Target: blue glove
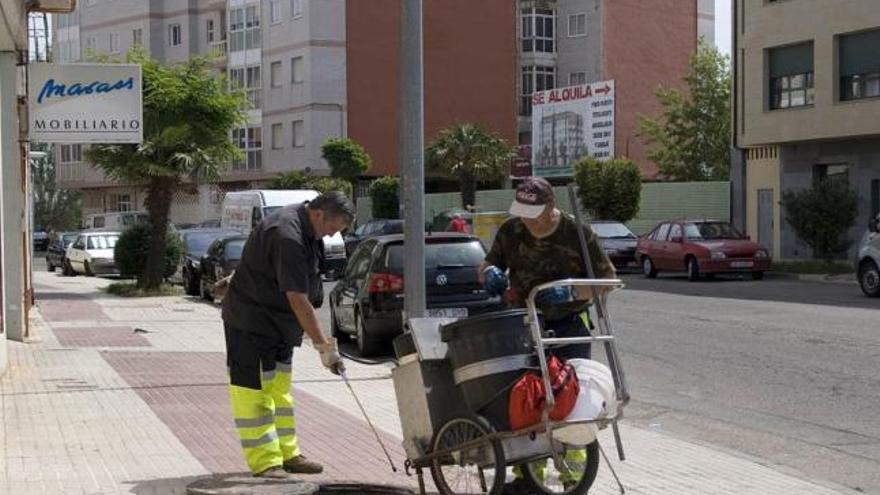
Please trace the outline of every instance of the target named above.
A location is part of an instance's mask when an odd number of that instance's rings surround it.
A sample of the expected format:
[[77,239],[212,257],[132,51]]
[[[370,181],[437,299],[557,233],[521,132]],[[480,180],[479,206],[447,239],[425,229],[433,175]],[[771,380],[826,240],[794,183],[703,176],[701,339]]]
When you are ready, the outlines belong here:
[[572,292],[570,287],[554,287],[549,289],[546,289],[538,293],[535,300],[537,306],[546,306],[555,305],[572,301],[573,297]]
[[484,287],[490,296],[500,296],[506,291],[509,285],[508,278],[501,269],[493,265],[485,268],[483,272],[484,278]]

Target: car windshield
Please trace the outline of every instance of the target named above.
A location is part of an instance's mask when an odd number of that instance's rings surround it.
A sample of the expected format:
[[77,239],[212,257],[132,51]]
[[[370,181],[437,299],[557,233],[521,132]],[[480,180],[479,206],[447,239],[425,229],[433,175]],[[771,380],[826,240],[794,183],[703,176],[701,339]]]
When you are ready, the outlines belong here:
[[246,239],[237,239],[226,243],[225,248],[224,255],[225,259],[233,261],[240,260],[245,243]]
[[186,251],[193,253],[202,253],[206,252],[211,243],[218,238],[221,233],[190,233],[185,235]]
[[89,236],[87,242],[87,249],[110,249],[114,247],[119,236],[111,235],[103,235],[101,236]]
[[[446,268],[475,267],[480,265],[486,254],[480,242],[476,241],[431,243],[425,243],[425,268]],[[392,244],[387,251],[386,266],[393,271],[402,271],[405,253],[403,244]]]
[[279,210],[283,207],[281,206],[272,206],[268,207],[264,207],[263,210],[263,216],[266,217],[270,216],[270,215]]
[[700,222],[696,223],[684,224],[685,237],[694,240],[707,240],[730,239],[741,239],[744,237],[740,233],[729,224],[725,222]]
[[622,223],[595,223],[590,226],[600,238],[607,239],[635,239],[638,237]]
[[62,241],[62,245],[67,248],[70,244],[74,242],[79,234],[64,234],[61,239]]

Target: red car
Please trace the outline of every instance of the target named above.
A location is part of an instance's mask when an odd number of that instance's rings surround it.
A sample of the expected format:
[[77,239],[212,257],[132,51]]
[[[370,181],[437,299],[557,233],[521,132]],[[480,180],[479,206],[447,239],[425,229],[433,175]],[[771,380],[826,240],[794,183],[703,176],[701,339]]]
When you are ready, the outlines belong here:
[[637,248],[636,255],[641,265],[643,273],[647,278],[653,278],[661,271],[679,272],[687,271],[689,281],[696,281],[703,275],[712,275],[718,273],[750,273],[755,280],[762,279],[765,271],[769,269],[771,260],[768,250],[759,244],[748,239],[726,222],[709,220],[677,220],[659,224],[654,230],[640,239]]

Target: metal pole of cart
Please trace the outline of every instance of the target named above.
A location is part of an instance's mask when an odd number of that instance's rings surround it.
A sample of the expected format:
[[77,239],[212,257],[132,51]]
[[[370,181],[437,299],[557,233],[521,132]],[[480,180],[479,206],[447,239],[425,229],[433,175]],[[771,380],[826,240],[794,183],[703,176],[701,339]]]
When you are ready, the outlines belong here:
[[[571,206],[578,228],[578,234],[588,278],[595,278],[594,268],[589,254],[586,236],[585,237],[583,216],[577,198],[577,192],[575,184],[571,183],[568,187],[569,198]],[[628,404],[630,398],[624,373],[619,364],[619,358],[615,344],[604,344],[609,366],[612,372],[618,397],[622,405]],[[606,310],[604,296],[599,295],[598,287],[592,287],[594,303],[596,307],[597,321],[600,333],[606,335],[612,335],[610,318]],[[617,420],[612,421],[612,428],[620,460],[626,460],[622,445]]]

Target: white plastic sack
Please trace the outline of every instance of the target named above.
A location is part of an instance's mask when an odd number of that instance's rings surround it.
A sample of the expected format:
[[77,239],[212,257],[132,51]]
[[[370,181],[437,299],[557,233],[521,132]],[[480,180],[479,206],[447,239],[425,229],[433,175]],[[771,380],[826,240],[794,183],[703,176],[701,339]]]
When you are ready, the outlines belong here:
[[[574,367],[580,386],[579,393],[574,408],[564,420],[569,421],[599,419],[616,416],[617,412],[617,402],[614,384],[613,376],[609,368],[600,362],[586,359],[570,359],[566,362]],[[554,431],[554,437],[566,443],[577,445],[585,445],[591,443],[596,437],[597,428],[595,424],[582,424],[563,427]]]

